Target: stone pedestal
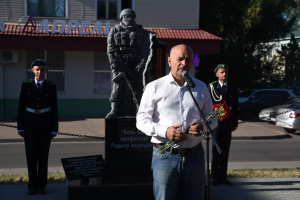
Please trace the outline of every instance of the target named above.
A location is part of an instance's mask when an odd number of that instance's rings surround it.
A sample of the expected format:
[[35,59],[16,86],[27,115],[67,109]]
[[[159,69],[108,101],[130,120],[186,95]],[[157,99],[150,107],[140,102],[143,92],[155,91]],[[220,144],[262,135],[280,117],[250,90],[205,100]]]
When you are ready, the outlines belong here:
[[132,117],[133,118],[109,118],[105,119],[106,132],[105,141],[105,159],[107,174],[110,176],[152,176],[151,166],[152,154],[152,150],[153,146],[150,141],[151,137],[147,136],[136,128],[136,119]]

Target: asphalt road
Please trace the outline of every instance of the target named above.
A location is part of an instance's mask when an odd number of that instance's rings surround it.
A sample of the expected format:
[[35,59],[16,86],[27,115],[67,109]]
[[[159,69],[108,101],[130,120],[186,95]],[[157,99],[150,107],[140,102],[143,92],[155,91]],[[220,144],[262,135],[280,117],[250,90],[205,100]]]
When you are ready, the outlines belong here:
[[[48,165],[49,167],[53,167],[62,166],[60,159],[63,158],[74,157],[94,155],[104,155],[104,142],[52,142],[50,149]],[[14,143],[0,143],[0,156],[1,160],[0,165],[0,169],[15,168],[26,168],[27,166],[26,162],[25,147],[23,142],[18,142]]]
[[[233,140],[231,146],[229,162],[267,162],[290,161],[300,161],[300,144],[300,137],[295,138],[266,140]],[[53,167],[62,166],[60,160],[62,158],[95,155],[104,155],[104,142],[53,142],[51,145],[49,159],[49,167]],[[20,143],[0,143],[0,154],[1,160],[0,165],[0,169],[15,168],[26,168],[25,149],[23,143],[19,142]],[[203,141],[204,147],[206,142]]]
[[[290,134],[290,138],[281,139],[257,140],[232,140],[229,159],[229,162],[267,162],[290,161],[300,161],[300,140],[300,131],[297,131],[296,134]],[[86,142],[82,141],[80,142],[52,142],[50,150],[49,161],[49,167],[55,167],[62,166],[60,159],[63,158],[83,156],[94,155],[103,155],[105,158],[104,145],[104,141],[90,141]],[[25,148],[23,142],[8,143],[0,143],[0,156],[1,160],[0,165],[0,169],[15,168],[26,168]],[[285,132],[282,128],[270,123],[261,121],[262,122],[250,122],[255,124],[255,131],[265,131],[271,129],[278,131]],[[203,141],[204,149],[206,149],[206,141]],[[260,128],[258,127],[265,127],[269,129]],[[243,125],[238,128],[242,129]],[[210,152],[209,151],[211,157],[211,150]]]

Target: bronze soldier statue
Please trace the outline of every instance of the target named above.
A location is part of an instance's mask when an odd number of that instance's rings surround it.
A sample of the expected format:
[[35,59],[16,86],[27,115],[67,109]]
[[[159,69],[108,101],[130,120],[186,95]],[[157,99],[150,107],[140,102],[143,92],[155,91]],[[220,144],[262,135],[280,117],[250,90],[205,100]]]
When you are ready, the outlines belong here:
[[144,29],[142,26],[135,23],[136,13],[131,9],[124,9],[120,14],[121,22],[110,30],[107,40],[108,47],[107,48],[107,53],[113,76],[112,80],[113,82],[113,89],[110,100],[112,109],[107,115],[106,118],[120,117],[125,116],[135,116],[137,112],[139,104],[145,85],[145,80],[144,75],[152,55],[151,48],[152,38],[155,34]]

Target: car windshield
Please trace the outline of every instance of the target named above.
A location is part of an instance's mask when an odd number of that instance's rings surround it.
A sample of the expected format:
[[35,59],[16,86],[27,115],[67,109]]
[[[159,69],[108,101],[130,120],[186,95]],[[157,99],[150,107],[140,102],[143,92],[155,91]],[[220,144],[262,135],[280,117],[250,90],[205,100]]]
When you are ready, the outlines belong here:
[[298,108],[296,109],[300,108],[300,102],[296,102],[287,107],[288,108]]
[[284,104],[285,105],[292,104],[300,102],[300,99],[293,99],[289,101]]
[[240,92],[238,93],[238,97],[248,97],[255,91],[252,90],[250,90],[246,92]]
[[295,103],[293,107],[295,109],[300,109],[300,103],[298,102],[299,103]]
[[254,98],[250,99],[244,103],[248,103],[252,104],[257,102],[261,100],[263,98]]

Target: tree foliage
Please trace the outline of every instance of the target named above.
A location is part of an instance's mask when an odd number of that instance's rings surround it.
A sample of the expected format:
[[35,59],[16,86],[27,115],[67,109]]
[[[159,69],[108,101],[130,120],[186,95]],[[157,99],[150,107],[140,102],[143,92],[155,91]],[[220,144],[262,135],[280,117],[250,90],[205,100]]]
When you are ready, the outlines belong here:
[[293,34],[291,36],[290,43],[286,44],[288,45],[284,47],[282,51],[279,51],[278,49],[277,54],[278,53],[280,58],[278,63],[277,64],[285,67],[284,80],[284,81],[287,86],[291,85],[291,82],[297,80],[299,80],[300,76],[300,49]]
[[274,41],[285,36],[293,31],[295,27],[294,24],[296,19],[299,15],[299,0],[235,0],[212,0],[208,1],[201,1],[200,14],[200,29],[223,38],[220,48],[220,54],[216,55],[206,55],[200,57],[200,65],[196,71],[196,77],[207,83],[214,81],[216,78],[213,71],[217,64],[224,63],[228,64],[229,68],[229,80],[236,82],[241,90],[246,90],[255,87],[262,80],[270,77],[268,70],[274,69],[268,65],[262,65],[262,61],[259,56],[255,56],[254,53],[259,45]]

